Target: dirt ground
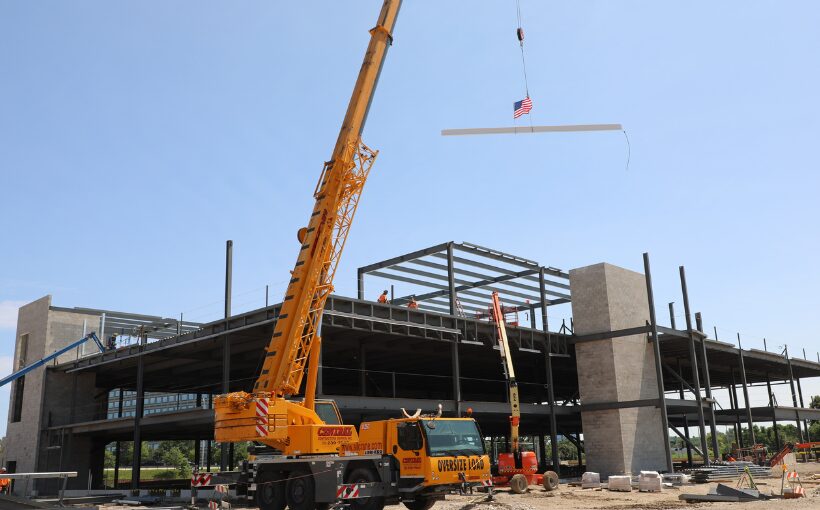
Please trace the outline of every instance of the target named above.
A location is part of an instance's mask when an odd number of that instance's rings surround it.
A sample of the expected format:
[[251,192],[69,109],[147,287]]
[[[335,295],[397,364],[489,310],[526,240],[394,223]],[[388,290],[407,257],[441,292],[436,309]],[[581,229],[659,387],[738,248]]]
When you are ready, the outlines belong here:
[[[562,484],[558,490],[550,493],[533,486],[528,494],[516,495],[507,492],[498,492],[494,502],[486,502],[484,496],[448,496],[446,501],[437,503],[432,510],[551,510],[634,509],[657,510],[685,508],[707,508],[711,510],[735,509],[739,507],[750,510],[776,508],[780,510],[820,510],[820,493],[814,494],[815,489],[820,489],[820,479],[811,481],[810,476],[817,473],[820,478],[820,464],[814,463],[798,464],[798,471],[804,481],[807,497],[793,500],[783,500],[757,501],[742,503],[688,503],[679,499],[681,493],[692,493],[705,494],[717,484],[696,484],[680,487],[666,488],[660,493],[642,493],[635,491],[628,493],[603,490],[583,489]],[[780,478],[764,478],[756,479],[761,493],[780,492]],[[734,485],[736,481],[723,483]],[[399,507],[387,507],[392,510]]]

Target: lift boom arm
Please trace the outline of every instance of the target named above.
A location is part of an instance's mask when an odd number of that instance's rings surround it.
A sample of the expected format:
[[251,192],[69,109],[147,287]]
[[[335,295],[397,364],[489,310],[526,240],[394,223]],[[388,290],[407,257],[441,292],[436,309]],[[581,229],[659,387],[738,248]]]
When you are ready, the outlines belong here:
[[[371,37],[334,150],[329,161],[325,163],[314,192],[315,204],[307,226],[299,230],[298,237],[301,246],[265,358],[262,369],[254,388],[254,393],[267,392],[279,397],[298,393],[307,363],[312,351],[318,352],[318,332],[326,299],[333,290],[332,283],[367,176],[377,154],[362,143],[361,135],[388,48],[392,41],[392,32],[402,0],[385,0],[376,25],[370,32]],[[312,399],[312,395],[306,395],[306,400]]]
[[520,404],[516,378],[507,336],[502,307],[499,297],[498,292],[493,292],[492,297],[492,317],[496,325],[497,338],[499,345],[500,353],[502,360],[502,368],[506,374],[509,388],[509,399],[511,407],[511,413],[510,420],[511,428],[510,441],[512,454],[518,453],[519,447]]
[[6,377],[0,380],[0,387],[13,381],[39,367],[44,365],[50,361],[92,339],[100,351],[104,353],[105,349],[95,332],[91,332],[82,338],[20,369]]

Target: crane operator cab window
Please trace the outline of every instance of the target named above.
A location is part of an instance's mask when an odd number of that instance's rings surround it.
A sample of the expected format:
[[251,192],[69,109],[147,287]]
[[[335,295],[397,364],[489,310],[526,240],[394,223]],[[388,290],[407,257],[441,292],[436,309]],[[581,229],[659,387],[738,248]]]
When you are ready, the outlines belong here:
[[418,422],[401,422],[397,424],[397,439],[398,445],[401,449],[406,451],[413,450],[420,450],[423,446],[423,442],[422,433],[420,428]]
[[330,425],[341,425],[342,422],[335,404],[331,401],[316,401],[314,409],[317,414],[324,423]]

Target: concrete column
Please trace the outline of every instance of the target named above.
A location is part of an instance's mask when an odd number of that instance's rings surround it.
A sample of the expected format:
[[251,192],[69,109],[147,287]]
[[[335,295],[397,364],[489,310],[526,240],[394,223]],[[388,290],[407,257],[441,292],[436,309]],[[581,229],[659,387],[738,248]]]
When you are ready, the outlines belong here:
[[[641,470],[665,470],[668,444],[664,444],[654,354],[645,334],[576,343],[576,351],[582,422],[585,442],[587,468],[604,476],[636,473]],[[648,300],[645,277],[641,274],[604,263],[569,271],[575,335],[601,333],[645,326],[649,319]]]

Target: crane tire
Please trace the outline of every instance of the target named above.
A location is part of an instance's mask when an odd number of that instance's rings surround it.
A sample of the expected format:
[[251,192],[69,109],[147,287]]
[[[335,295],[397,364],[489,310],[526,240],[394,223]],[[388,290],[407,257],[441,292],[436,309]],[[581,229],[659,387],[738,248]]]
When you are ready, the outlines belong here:
[[256,483],[257,486],[255,495],[257,506],[262,510],[284,510],[286,506],[285,495],[285,487],[284,478],[281,473],[277,473],[262,471]]
[[[346,477],[346,483],[365,483],[378,482],[379,478],[377,474],[372,468],[366,467],[358,467],[349,472]],[[384,497],[369,497],[367,498],[362,498],[349,500],[349,505],[352,510],[382,510],[385,505],[385,501]]]
[[526,476],[520,473],[516,474],[510,479],[509,484],[511,491],[515,494],[522,494],[527,492],[528,488],[528,480]]
[[290,510],[315,510],[316,506],[315,497],[315,481],[312,474],[309,470],[298,469],[289,473],[285,489],[285,499]]
[[559,479],[558,474],[553,471],[547,471],[543,474],[543,478],[542,485],[546,491],[552,491],[557,489],[559,485]]
[[431,498],[420,496],[416,496],[413,501],[403,501],[404,506],[409,510],[428,510],[434,505],[436,500]]

